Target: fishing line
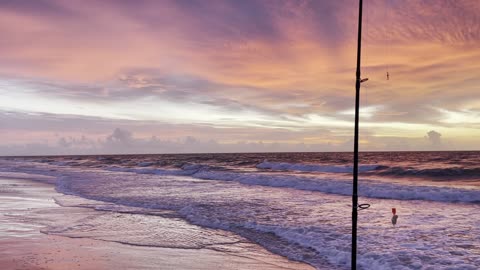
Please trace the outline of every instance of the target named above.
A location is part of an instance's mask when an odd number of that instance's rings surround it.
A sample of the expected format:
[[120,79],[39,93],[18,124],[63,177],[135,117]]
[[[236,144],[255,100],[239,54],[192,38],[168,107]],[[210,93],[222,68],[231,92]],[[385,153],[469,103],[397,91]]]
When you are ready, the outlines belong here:
[[390,22],[390,16],[391,16],[390,12],[390,8],[391,4],[389,0],[386,0],[385,5],[385,17],[384,22],[385,22],[384,26],[385,44],[385,68],[386,80],[389,81],[390,79],[390,61],[391,43]]
[[[369,71],[370,71],[369,66],[368,56],[369,56],[369,38],[369,24],[370,26],[369,19],[369,8],[366,8],[366,35],[367,39],[365,53],[365,59],[366,65],[365,65],[367,72],[366,77],[368,78],[370,74]],[[368,108],[368,84],[366,84],[365,87],[365,108]],[[367,7],[368,5],[368,0],[367,2]]]
[[[369,39],[370,33],[370,12],[369,3],[370,2],[366,1],[365,6],[365,43],[364,41],[365,46],[364,53],[364,61],[365,73],[363,77],[368,78],[370,77],[370,70],[371,72],[369,57],[369,49],[370,41],[369,43],[370,37]],[[368,83],[366,83],[363,85],[363,104],[362,109],[363,107],[363,113],[361,109],[360,111],[364,118],[368,117],[368,105],[369,107],[368,94],[369,90]],[[367,132],[364,132],[367,141],[369,140],[368,135],[368,131],[363,126],[362,130],[367,131]]]

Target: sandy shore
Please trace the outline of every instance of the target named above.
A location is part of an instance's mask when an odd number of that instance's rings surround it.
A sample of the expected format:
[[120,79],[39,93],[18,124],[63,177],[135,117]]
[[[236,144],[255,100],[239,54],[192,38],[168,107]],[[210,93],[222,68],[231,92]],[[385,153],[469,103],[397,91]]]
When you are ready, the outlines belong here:
[[223,249],[218,246],[214,249],[205,248],[195,249],[169,248],[137,246],[102,240],[97,240],[80,236],[76,238],[40,233],[46,226],[42,220],[53,222],[60,219],[79,219],[91,215],[95,215],[97,211],[91,209],[75,207],[62,207],[56,204],[52,198],[59,195],[51,185],[23,179],[0,178],[0,269],[6,270],[11,269],[206,269],[234,269],[238,270],[247,269],[296,269],[300,270],[315,269],[310,266],[288,260],[285,258],[271,253],[259,246],[250,242],[244,242],[241,246],[234,249],[230,247]]

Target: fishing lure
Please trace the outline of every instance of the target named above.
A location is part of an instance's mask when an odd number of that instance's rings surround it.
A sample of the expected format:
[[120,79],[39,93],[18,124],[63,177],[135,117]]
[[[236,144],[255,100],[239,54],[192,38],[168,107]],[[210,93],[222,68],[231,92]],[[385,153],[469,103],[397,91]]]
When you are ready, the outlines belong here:
[[396,208],[392,208],[392,213],[393,215],[391,221],[394,226],[397,224],[398,216],[397,214],[396,216]]

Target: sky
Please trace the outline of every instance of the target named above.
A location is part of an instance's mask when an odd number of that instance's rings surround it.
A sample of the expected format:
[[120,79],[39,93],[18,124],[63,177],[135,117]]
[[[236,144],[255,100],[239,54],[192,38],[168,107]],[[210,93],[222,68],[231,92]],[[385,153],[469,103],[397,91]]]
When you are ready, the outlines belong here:
[[[314,151],[352,151],[358,0],[289,0],[227,1],[177,0],[173,1],[121,0],[90,1],[36,0],[26,1],[0,0],[0,155],[160,153],[213,152]],[[432,150],[480,150],[480,0],[366,0],[364,4],[362,62],[362,78],[370,78],[361,86],[360,151]]]

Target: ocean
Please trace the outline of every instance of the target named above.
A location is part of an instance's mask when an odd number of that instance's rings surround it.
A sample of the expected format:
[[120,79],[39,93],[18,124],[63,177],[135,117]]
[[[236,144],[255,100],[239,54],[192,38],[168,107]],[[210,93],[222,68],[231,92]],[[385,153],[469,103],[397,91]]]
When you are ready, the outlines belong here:
[[[346,269],[350,268],[352,163],[352,153],[243,153],[239,154],[185,154],[25,157],[0,157],[0,170],[4,175],[21,173],[48,176],[46,181],[56,186],[58,192],[68,195],[56,199],[59,205],[85,207],[110,213],[135,213],[135,220],[100,216],[84,220],[77,220],[69,226],[68,220],[62,220],[59,225],[46,228],[44,233],[76,237],[87,237],[133,245],[201,249],[230,241],[222,233],[234,234],[256,243],[270,251],[293,260],[307,263],[319,269]],[[358,228],[358,269],[480,269],[480,152],[360,152],[359,203],[371,204],[370,208],[359,211]],[[231,242],[224,252],[235,253],[236,248],[241,248],[241,242]],[[396,227],[391,224],[392,208],[396,208],[399,217]],[[209,229],[204,231],[195,230],[189,224]]]

